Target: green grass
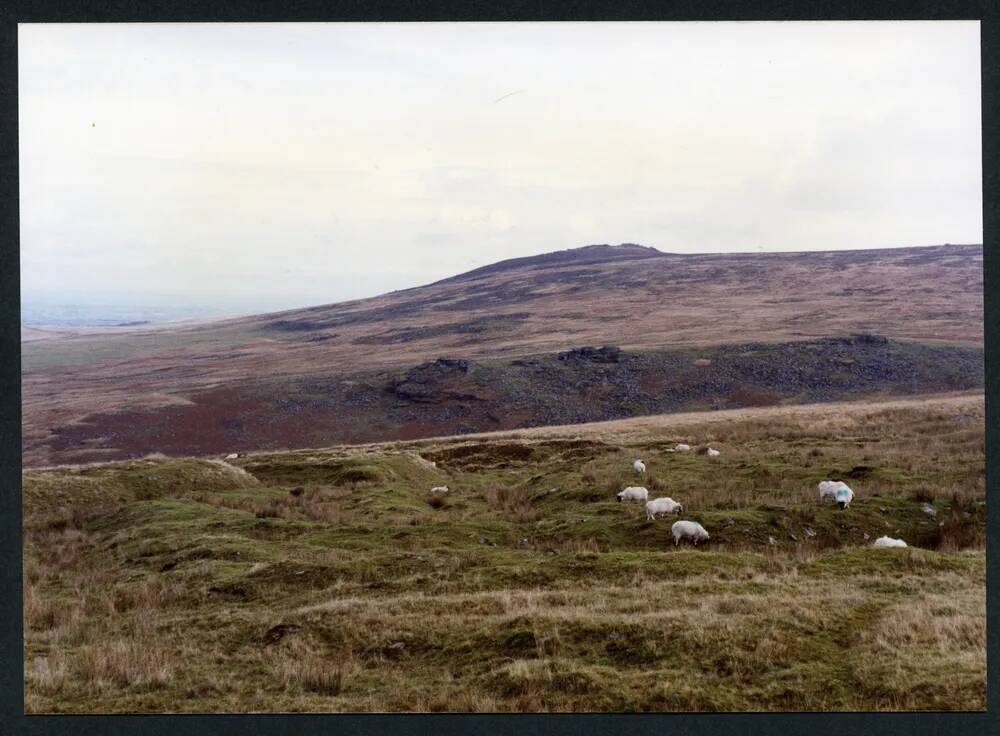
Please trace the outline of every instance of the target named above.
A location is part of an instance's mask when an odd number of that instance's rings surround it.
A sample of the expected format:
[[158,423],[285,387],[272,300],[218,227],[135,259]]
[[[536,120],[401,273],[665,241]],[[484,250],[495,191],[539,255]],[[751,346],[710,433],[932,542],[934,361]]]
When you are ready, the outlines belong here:
[[[855,710],[976,709],[985,708],[985,488],[980,402],[974,423],[930,407],[829,418],[779,417],[591,436],[448,440],[253,455],[234,461],[242,470],[217,461],[163,459],[25,472],[25,708],[31,712]],[[686,518],[702,521],[713,537],[705,547],[673,546],[667,518],[648,522],[640,504],[615,503],[614,493],[630,483],[684,502]],[[815,484],[829,475],[844,475],[859,495],[847,511],[818,503]],[[720,459],[664,451],[679,440],[721,448]],[[872,550],[870,541],[883,534],[905,538],[910,549]],[[629,470],[634,457],[644,458],[650,473],[640,482]],[[430,487],[447,484],[452,492],[432,503]]]

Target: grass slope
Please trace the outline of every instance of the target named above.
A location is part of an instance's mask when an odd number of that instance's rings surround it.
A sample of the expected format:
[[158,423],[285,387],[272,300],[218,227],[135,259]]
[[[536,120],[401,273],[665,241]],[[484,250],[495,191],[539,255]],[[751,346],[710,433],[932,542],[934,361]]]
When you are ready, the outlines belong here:
[[[985,501],[982,397],[946,401],[812,409],[672,424],[670,417],[494,436],[255,454],[233,461],[154,459],[25,472],[25,708],[30,712],[549,711],[976,709],[985,708]],[[646,460],[650,492],[679,499],[713,534],[706,548],[673,548],[668,518],[649,523],[639,505],[614,503],[614,492],[636,480],[629,467],[635,456]],[[816,502],[815,483],[830,476],[844,477],[859,495],[846,512]],[[722,450],[720,458],[665,452],[680,440]],[[914,547],[876,551],[868,546],[880,534],[900,535]],[[428,494],[439,483],[452,489],[442,503]]]

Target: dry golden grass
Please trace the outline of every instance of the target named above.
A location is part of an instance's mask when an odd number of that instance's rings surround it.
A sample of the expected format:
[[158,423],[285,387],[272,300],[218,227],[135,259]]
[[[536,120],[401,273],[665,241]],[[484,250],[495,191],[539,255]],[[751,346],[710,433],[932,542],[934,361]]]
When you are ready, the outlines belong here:
[[503,513],[507,518],[513,521],[523,523],[536,521],[541,517],[542,513],[540,509],[534,506],[532,500],[533,492],[527,488],[515,488],[507,486],[491,487],[484,492],[484,498],[489,505]]
[[350,679],[358,670],[359,666],[351,653],[323,654],[321,645],[314,642],[307,642],[296,636],[270,647],[265,657],[266,665],[279,677],[286,691],[292,694],[304,692],[327,696],[335,696],[340,694]]

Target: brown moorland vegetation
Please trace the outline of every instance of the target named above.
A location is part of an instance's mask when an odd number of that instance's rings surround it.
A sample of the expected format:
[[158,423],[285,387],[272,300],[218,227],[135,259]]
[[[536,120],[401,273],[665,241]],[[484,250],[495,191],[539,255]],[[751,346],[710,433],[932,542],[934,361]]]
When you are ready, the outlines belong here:
[[[370,395],[380,397],[407,371],[442,357],[510,362],[524,356],[554,357],[568,348],[614,344],[631,354],[749,343],[784,343],[865,333],[901,342],[982,348],[982,246],[964,245],[835,252],[675,255],[633,245],[595,246],[501,263],[425,286],[361,300],[238,319],[105,329],[28,329],[22,346],[24,460],[33,465],[107,459],[158,448],[129,444],[132,428],[165,425],[160,441],[175,437],[181,455],[217,450],[182,444],[212,432],[230,443],[251,442],[245,449],[275,448],[283,437],[295,437],[297,446],[436,435],[462,430],[457,418],[491,396],[482,386],[449,385],[442,416],[424,416],[420,382],[402,383],[405,411],[385,426],[339,428],[333,417],[356,415]],[[691,354],[691,369],[706,374],[705,390],[694,398],[733,406],[846,397],[803,395],[804,387],[774,387],[715,371],[713,355]],[[689,404],[650,406],[647,397],[665,394],[664,376],[685,376],[670,364],[661,371],[642,372],[608,401],[625,415],[712,407]],[[957,383],[946,369],[921,375],[926,351],[892,381],[874,380],[872,392],[933,392],[982,385]],[[490,411],[470,422],[465,431],[552,423],[535,406],[524,414]],[[838,354],[824,380],[850,374],[863,378],[871,373],[864,357]],[[779,353],[761,366],[794,364],[799,357]],[[367,391],[364,382],[372,371],[393,373]],[[555,423],[613,418],[605,416],[553,416]],[[321,421],[320,433],[297,437],[296,429]],[[246,428],[273,427],[271,435],[241,435]],[[381,403],[372,417],[387,417]],[[526,388],[542,393],[545,381]],[[633,406],[632,389],[644,392]],[[852,384],[850,397],[865,393]],[[582,377],[566,375],[567,386]]]

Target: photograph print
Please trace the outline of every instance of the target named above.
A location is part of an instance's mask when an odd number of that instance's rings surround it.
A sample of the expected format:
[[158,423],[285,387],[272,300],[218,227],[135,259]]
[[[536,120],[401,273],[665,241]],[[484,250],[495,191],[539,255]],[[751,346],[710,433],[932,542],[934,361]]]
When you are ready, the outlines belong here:
[[979,22],[310,23],[23,23],[18,30],[24,712],[28,714],[984,711],[986,707],[986,527],[981,104]]

